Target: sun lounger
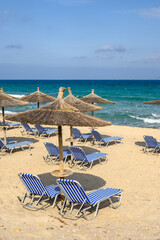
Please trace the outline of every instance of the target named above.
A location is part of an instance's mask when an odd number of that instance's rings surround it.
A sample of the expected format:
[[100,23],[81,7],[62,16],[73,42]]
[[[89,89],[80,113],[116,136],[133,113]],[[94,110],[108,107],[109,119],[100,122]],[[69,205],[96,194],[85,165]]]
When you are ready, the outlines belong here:
[[16,143],[8,144],[5,145],[3,141],[1,139],[0,142],[0,151],[4,150],[8,150],[10,153],[11,154],[14,149],[17,148],[17,147],[22,149],[23,150],[25,149],[22,147],[26,146],[29,146],[29,151],[31,148],[31,144],[33,143],[28,141],[20,142]]
[[[57,184],[55,184],[45,187],[43,183],[39,177],[35,175],[24,173],[20,173],[19,175],[20,179],[26,188],[26,191],[23,197],[19,199],[23,207],[35,208],[40,204],[44,210],[45,206],[43,204],[44,201],[47,201],[54,198],[54,201],[52,206],[54,207],[58,196],[60,194],[60,190]],[[29,200],[25,200],[29,198],[31,200],[27,201]],[[37,198],[38,196],[38,200]]]
[[149,150],[154,153],[155,152],[157,153],[160,149],[160,143],[158,143],[156,139],[152,136],[146,135],[144,135],[145,145],[146,143],[145,149],[144,147],[144,152],[147,153],[149,152]]
[[[49,161],[58,161],[59,159],[59,148],[54,144],[49,142],[45,142],[44,144],[48,152],[47,156],[43,158],[45,159],[44,160],[48,162]],[[71,153],[70,149],[66,149],[68,150],[63,150],[63,153],[64,163],[66,162],[67,158],[71,156]]]
[[30,124],[24,123],[22,123],[22,125],[24,128],[23,132],[22,130],[22,135],[26,134],[24,133],[28,134],[32,134],[36,135],[38,133],[37,130],[38,129],[32,128],[28,125]]
[[96,141],[99,145],[106,144],[107,147],[110,142],[115,142],[115,143],[119,142],[122,143],[122,139],[124,138],[118,136],[103,138],[102,136],[98,131],[94,130],[92,130],[92,133]]
[[57,128],[53,129],[49,129],[51,130],[43,128],[41,125],[35,125],[36,128],[38,132],[39,136],[45,136],[45,135],[49,137],[50,137],[50,135],[54,133],[54,134],[58,132],[58,129]]
[[[12,128],[17,127],[21,127],[21,123],[17,122],[13,123],[5,121],[5,126],[7,129],[11,127]],[[3,126],[3,122],[1,120],[0,122],[0,126]]]
[[[6,140],[7,144],[16,143],[17,141],[13,139],[8,139]],[[4,143],[4,139],[0,139],[3,143]]]
[[92,137],[92,133],[90,133],[82,134],[77,128],[73,128],[73,138],[79,140],[80,141],[84,140],[86,142],[88,138],[91,138]]
[[[97,215],[100,203],[104,201],[109,200],[110,203],[113,208],[116,208],[120,206],[122,197],[122,191],[121,189],[109,188],[99,189],[88,194],[86,194],[83,188],[80,184],[80,183],[74,180],[64,179],[59,179],[58,178],[57,183],[63,193],[65,197],[65,200],[62,207],[60,211],[60,214],[65,217],[72,218],[78,218],[80,213],[82,213],[85,218],[85,219],[90,220],[94,219]],[[86,213],[87,210],[95,208],[95,212],[94,216],[89,219],[87,214]],[[74,215],[72,215],[73,209],[73,208],[76,204],[76,210],[78,207],[78,209]],[[113,202],[112,198],[113,196],[114,200]],[[117,200],[115,203],[115,199]],[[78,205],[80,205],[79,209]],[[67,203],[68,201],[69,205]],[[68,207],[69,209],[66,208]]]
[[93,162],[97,160],[101,163],[101,161],[102,159],[105,163],[108,159],[107,160],[107,155],[106,153],[96,152],[86,155],[83,150],[82,148],[73,146],[71,147],[70,147],[73,157],[72,162],[71,160],[70,166],[76,166],[80,161],[80,167],[84,167],[89,164],[89,168],[92,168]]

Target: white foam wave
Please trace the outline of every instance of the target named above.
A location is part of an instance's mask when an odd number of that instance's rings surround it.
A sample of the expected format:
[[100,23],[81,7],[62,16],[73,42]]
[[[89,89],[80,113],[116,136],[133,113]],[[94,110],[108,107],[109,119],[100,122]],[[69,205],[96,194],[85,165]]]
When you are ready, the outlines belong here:
[[130,115],[131,118],[135,118],[135,119],[143,121],[144,123],[155,124],[153,123],[159,124],[160,123],[160,119],[155,119],[147,118],[143,118]]
[[151,115],[156,118],[160,118],[160,115],[152,113]]
[[14,94],[8,94],[11,96],[16,98],[20,98],[26,95]]
[[[5,110],[5,115],[10,114],[14,114],[18,112],[6,111]],[[2,111],[0,109],[0,114],[2,114]]]

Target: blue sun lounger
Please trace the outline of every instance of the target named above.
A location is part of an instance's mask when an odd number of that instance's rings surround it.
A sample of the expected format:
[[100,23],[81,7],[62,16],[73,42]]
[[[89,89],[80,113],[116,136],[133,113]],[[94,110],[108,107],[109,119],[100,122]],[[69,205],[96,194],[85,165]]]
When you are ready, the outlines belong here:
[[[10,144],[18,142],[17,141],[13,139],[6,139],[7,144]],[[0,139],[1,140],[4,144],[4,139]]]
[[[39,203],[42,207],[44,210],[45,206],[43,204],[44,201],[47,201],[54,198],[54,201],[52,206],[54,207],[58,196],[60,194],[60,190],[57,184],[55,184],[45,187],[43,183],[39,177],[35,175],[25,173],[21,173],[17,175],[21,178],[20,179],[26,188],[26,191],[23,197],[22,198],[18,197],[23,207],[35,208],[35,210]],[[28,198],[30,199],[28,202]],[[37,198],[38,196],[38,200]],[[26,200],[27,198],[27,202]]]
[[39,135],[40,136],[45,136],[45,135],[49,137],[50,137],[50,135],[54,133],[58,133],[58,129],[57,128],[53,129],[50,129],[50,130],[41,126],[42,125],[35,125],[36,128]]
[[106,153],[96,152],[86,155],[83,150],[83,149],[79,147],[72,146],[70,147],[73,157],[73,158],[70,164],[70,166],[76,166],[80,161],[80,167],[86,167],[84,166],[88,164],[90,165],[89,167],[91,170],[94,161],[99,160],[100,164],[102,159],[105,162],[107,162],[108,158],[107,160],[107,155]]
[[122,143],[122,139],[124,138],[118,136],[103,138],[102,136],[98,131],[94,130],[92,130],[92,133],[97,143],[97,144],[102,145],[102,144],[106,144],[107,147],[110,142],[116,142],[114,143],[118,142]]
[[[47,156],[43,158],[45,159],[44,160],[48,162],[48,161],[52,160],[51,161],[55,160],[53,161],[58,161],[59,159],[59,148],[54,144],[49,142],[45,142],[44,144],[48,152]],[[66,162],[67,158],[71,156],[71,152],[70,149],[65,149],[67,150],[63,150],[63,153],[64,163]]]
[[[122,197],[122,191],[121,189],[109,188],[99,189],[88,194],[86,194],[83,188],[80,184],[80,183],[74,180],[64,179],[57,179],[57,183],[63,193],[65,197],[65,200],[62,207],[60,211],[60,213],[63,217],[74,218],[78,218],[80,213],[82,213],[85,219],[90,220],[94,219],[97,215],[99,208],[100,203],[104,201],[109,200],[110,203],[113,208],[116,208],[120,206]],[[95,213],[93,217],[89,218],[87,214],[86,213],[87,210],[94,208],[95,206]],[[74,215],[72,215],[73,209],[76,204],[76,210],[78,207],[78,209]],[[113,202],[112,197],[114,197],[114,201]],[[68,201],[69,205],[66,205]],[[119,201],[116,201],[115,203],[115,199]],[[79,209],[78,205],[80,205]],[[69,208],[70,206],[70,209],[66,209]]]
[[74,139],[78,139],[80,141],[85,140],[86,143],[87,139],[92,137],[92,133],[89,133],[83,134],[78,130],[80,129],[74,128],[73,129],[73,135]]
[[22,130],[22,135],[26,134],[24,133],[28,134],[32,134],[36,135],[37,133],[37,129],[33,128],[30,127],[29,124],[25,123],[22,123],[22,125],[24,128],[23,132]]
[[144,135],[144,138],[146,146],[145,145],[144,152],[147,153],[148,153],[150,149],[153,153],[156,152],[157,153],[160,149],[160,143],[158,143],[156,139],[152,136],[146,135]]
[[23,150],[25,149],[22,147],[26,146],[29,146],[29,151],[31,148],[31,144],[33,143],[28,141],[20,142],[16,143],[8,144],[5,145],[3,141],[1,139],[0,142],[0,151],[5,150],[9,150],[10,154],[11,154],[14,149],[17,148],[17,147],[22,149]]
[[[12,128],[16,127],[20,127],[21,125],[21,123],[19,122],[12,123],[7,121],[5,121],[5,127],[7,128],[12,127],[10,128],[14,127]],[[3,122],[1,120],[0,122],[0,126],[3,126]]]

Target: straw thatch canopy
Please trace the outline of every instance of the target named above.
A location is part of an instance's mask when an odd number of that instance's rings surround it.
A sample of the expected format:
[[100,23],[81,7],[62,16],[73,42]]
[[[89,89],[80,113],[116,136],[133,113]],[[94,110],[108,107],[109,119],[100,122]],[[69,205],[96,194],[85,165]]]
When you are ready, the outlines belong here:
[[5,120],[5,113],[4,108],[7,107],[22,106],[29,104],[28,102],[25,102],[18,99],[7,94],[3,92],[3,88],[1,88],[0,93],[0,107],[2,107],[2,118],[3,124],[4,138],[4,142],[6,145],[6,135]]
[[69,104],[76,108],[80,111],[83,112],[98,111],[102,109],[102,108],[103,107],[94,105],[87,103],[86,103],[83,101],[75,97],[72,93],[70,87],[68,87],[68,92],[69,92],[68,96],[64,98],[64,101]]
[[151,104],[160,105],[160,99],[157,100],[144,102],[144,104]]
[[110,101],[106,99],[102,98],[94,93],[94,89],[92,89],[92,92],[88,95],[80,99],[86,102],[94,104],[92,103],[106,103],[115,104],[115,102]]
[[1,88],[0,93],[0,107],[8,107],[21,106],[28,105],[29,103],[18,99],[7,94],[3,92],[3,88]]
[[21,98],[21,100],[31,102],[36,102],[38,103],[38,107],[39,107],[39,103],[42,102],[52,102],[56,100],[56,98],[48,95],[39,91],[39,87],[37,87],[37,91],[28,95],[25,96]]

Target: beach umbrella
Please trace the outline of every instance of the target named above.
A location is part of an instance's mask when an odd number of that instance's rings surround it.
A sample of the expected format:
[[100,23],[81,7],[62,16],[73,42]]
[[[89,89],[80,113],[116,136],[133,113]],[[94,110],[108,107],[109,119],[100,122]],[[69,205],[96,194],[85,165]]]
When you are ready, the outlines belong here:
[[0,93],[0,106],[2,109],[2,117],[4,134],[4,142],[6,145],[6,134],[5,119],[5,107],[9,107],[22,106],[30,104],[27,102],[25,102],[9,95],[3,92],[3,88],[1,88]]
[[[102,107],[101,106],[97,106],[92,104],[90,104],[81,100],[77,98],[72,94],[71,89],[72,88],[68,87],[68,93],[69,93],[67,97],[64,98],[64,101],[69,104],[76,108],[81,112],[89,112],[98,111],[102,109]],[[72,126],[70,126],[70,137],[71,141],[70,142],[72,147],[73,145],[73,133]]]
[[64,98],[64,101],[69,104],[76,108],[81,112],[83,112],[98,111],[102,109],[102,107],[101,106],[93,105],[83,101],[77,98],[72,94],[71,89],[72,88],[68,87],[68,93],[69,93],[67,97]]
[[[106,103],[115,104],[115,102],[110,101],[99,96],[94,93],[94,89],[92,89],[92,92],[88,95],[81,98],[81,100],[83,100],[85,102],[93,104],[96,103]],[[93,110],[92,112],[92,117],[93,115]]]
[[157,100],[156,100],[144,102],[144,104],[151,104],[160,105],[160,99],[159,99]]
[[66,103],[65,102],[62,98],[63,98],[63,93],[66,89],[61,87],[57,98],[55,101],[42,107],[38,109],[28,111],[21,113],[11,115],[6,117],[6,119],[14,121],[19,121],[19,122],[35,124],[54,125],[58,125],[58,133],[59,153],[60,169],[58,172],[59,176],[63,176],[64,172],[63,171],[63,151],[62,146],[63,148],[62,139],[62,126],[92,126],[90,127],[97,126],[102,127],[107,126],[113,124],[110,122],[108,122],[100,119],[96,117],[93,117],[85,113],[79,112],[79,110]]
[[56,98],[48,95],[44,93],[39,91],[39,87],[37,87],[37,91],[28,95],[25,96],[21,98],[21,100],[29,102],[37,102],[37,108],[39,108],[39,103],[42,102],[46,102],[44,103],[48,102],[52,102],[56,100]]

